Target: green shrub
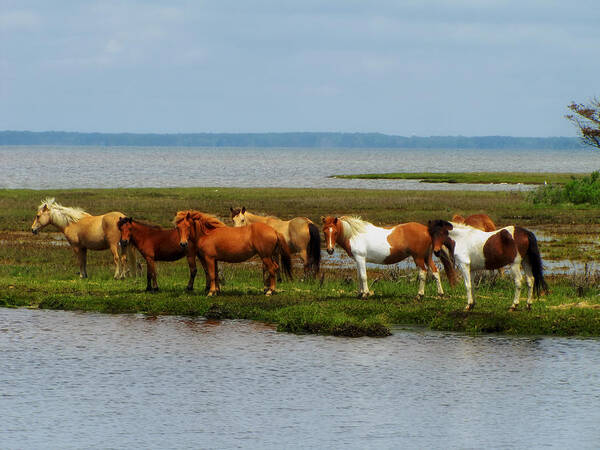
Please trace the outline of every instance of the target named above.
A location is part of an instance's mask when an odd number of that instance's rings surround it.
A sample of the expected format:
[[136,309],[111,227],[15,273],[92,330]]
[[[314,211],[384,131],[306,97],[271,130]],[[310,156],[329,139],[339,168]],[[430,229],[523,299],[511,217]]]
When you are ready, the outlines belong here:
[[563,203],[582,204],[587,203],[596,205],[600,204],[600,172],[596,171],[589,176],[581,178],[573,178],[564,185],[544,185],[533,192],[531,198],[534,204],[558,204]]

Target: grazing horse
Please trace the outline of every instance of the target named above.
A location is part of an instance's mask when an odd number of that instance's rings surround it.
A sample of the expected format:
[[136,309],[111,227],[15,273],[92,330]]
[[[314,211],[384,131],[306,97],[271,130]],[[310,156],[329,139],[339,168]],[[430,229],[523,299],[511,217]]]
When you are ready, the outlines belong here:
[[535,235],[530,231],[517,226],[509,226],[493,232],[487,232],[462,224],[452,223],[442,220],[437,220],[428,222],[428,227],[436,254],[441,250],[442,245],[446,245],[453,249],[454,257],[463,275],[466,290],[467,302],[466,311],[471,310],[474,305],[471,282],[471,270],[494,270],[509,265],[516,286],[513,302],[509,310],[513,311],[518,308],[522,279],[521,267],[525,273],[525,277],[528,288],[527,309],[531,308],[532,297],[534,290],[539,297],[540,290],[547,291],[547,285],[544,279],[542,261]]
[[[423,298],[427,271],[429,267],[437,283],[438,295],[443,295],[443,290],[438,270],[432,259],[432,243],[426,226],[418,223],[410,223],[400,224],[390,228],[378,227],[357,217],[330,217],[322,218],[324,235],[328,253],[333,254],[336,242],[347,254],[355,260],[359,279],[359,298],[365,298],[372,294],[368,288],[366,268],[366,262],[382,264],[392,264],[402,261],[410,255],[419,269],[419,287],[417,298]],[[454,284],[454,269],[446,254],[441,254],[441,258],[450,282]]]
[[145,224],[134,220],[130,217],[122,217],[118,222],[117,226],[120,231],[120,240],[122,248],[127,248],[130,243],[135,246],[147,262],[147,282],[146,291],[153,292],[158,291],[155,261],[176,261],[187,255],[187,257],[190,272],[190,276],[186,290],[190,291],[193,290],[194,282],[197,271],[195,260],[196,256],[193,244],[187,248],[181,246],[179,240],[179,234],[177,229],[164,229],[158,226]]
[[[111,212],[94,217],[80,208],[63,206],[57,203],[54,198],[49,198],[41,202],[31,228],[33,234],[37,234],[42,228],[50,224],[56,226],[64,235],[77,257],[79,265],[80,277],[87,278],[87,250],[103,250],[110,249],[113,255],[114,261],[116,267],[114,275],[115,279],[125,278],[127,271],[127,256],[119,247],[120,233],[117,226],[118,219],[125,214],[118,212]],[[132,263],[134,259],[133,252],[129,252],[129,258]]]
[[208,296],[216,295],[220,290],[217,265],[218,261],[237,263],[245,261],[258,253],[269,275],[265,283],[264,293],[270,295],[276,290],[276,272],[278,265],[275,260],[275,256],[281,251],[282,263],[285,272],[291,279],[291,258],[289,248],[283,235],[266,224],[258,223],[252,224],[245,227],[229,227],[211,215],[192,210],[178,211],[174,221],[180,236],[180,242],[182,246],[194,245],[206,274],[207,284],[209,283]]
[[309,219],[305,217],[297,217],[287,221],[271,216],[263,216],[252,214],[243,207],[241,208],[230,208],[231,216],[235,227],[245,226],[254,223],[265,223],[273,228],[284,236],[292,254],[299,253],[303,262],[305,275],[309,275],[316,276],[319,270],[321,254],[320,253],[320,233],[318,227]]
[[488,215],[484,214],[476,214],[469,216],[466,218],[460,215],[456,214],[452,217],[451,223],[458,223],[468,225],[486,232],[496,231],[496,226],[492,220]]

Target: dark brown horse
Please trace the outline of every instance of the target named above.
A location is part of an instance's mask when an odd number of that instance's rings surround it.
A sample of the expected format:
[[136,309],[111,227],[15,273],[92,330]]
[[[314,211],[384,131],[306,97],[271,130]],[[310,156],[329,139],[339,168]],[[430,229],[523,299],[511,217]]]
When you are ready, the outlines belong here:
[[521,267],[525,273],[525,277],[528,288],[527,308],[531,309],[532,297],[534,290],[538,296],[541,291],[547,291],[547,285],[544,279],[542,260],[535,235],[530,231],[517,226],[509,226],[493,232],[487,232],[462,224],[452,223],[442,220],[429,221],[428,228],[433,244],[434,253],[440,252],[443,245],[452,247],[455,260],[463,275],[467,296],[467,303],[466,310],[471,310],[474,305],[471,282],[471,271],[476,270],[494,270],[509,265],[514,280],[516,289],[510,310],[514,312],[518,308],[522,279]]
[[212,296],[220,291],[218,280],[217,262],[221,261],[233,263],[243,262],[258,254],[269,275],[265,283],[264,293],[269,296],[276,290],[276,272],[278,265],[275,260],[276,255],[280,251],[284,272],[292,279],[290,250],[284,237],[270,226],[261,223],[257,223],[243,227],[229,227],[211,215],[192,210],[178,211],[174,221],[180,236],[180,244],[184,246],[194,245],[205,272],[209,284],[208,295]]
[[451,222],[465,224],[484,231],[489,232],[496,230],[496,225],[488,215],[484,214],[477,214],[471,215],[466,218],[460,215],[456,214],[452,218]]
[[180,245],[180,241],[179,234],[177,229],[166,229],[156,226],[145,224],[134,220],[130,217],[121,217],[117,224],[121,234],[121,245],[124,249],[130,244],[136,247],[145,259],[147,263],[147,284],[146,291],[158,291],[158,287],[156,274],[155,261],[176,261],[186,256],[188,261],[190,276],[187,287],[188,292],[193,290],[195,276],[197,272],[196,261],[196,251],[193,243],[185,247]]

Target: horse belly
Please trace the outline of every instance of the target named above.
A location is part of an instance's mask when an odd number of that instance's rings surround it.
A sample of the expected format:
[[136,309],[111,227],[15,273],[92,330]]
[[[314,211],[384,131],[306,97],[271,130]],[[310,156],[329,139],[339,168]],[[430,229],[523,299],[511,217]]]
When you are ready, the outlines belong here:
[[388,262],[390,257],[392,256],[391,251],[391,246],[387,240],[387,236],[382,235],[374,238],[369,241],[366,248],[366,257],[367,261],[374,263],[383,264],[391,264],[394,262]]
[[94,222],[82,223],[78,223],[77,232],[77,240],[80,247],[92,250],[104,250],[109,248],[109,244],[105,237],[101,222],[99,221],[92,221]]
[[492,270],[500,268],[512,263],[514,261],[517,254],[517,246],[512,236],[508,231],[503,229],[489,238],[483,246],[483,253],[485,260],[485,269]]

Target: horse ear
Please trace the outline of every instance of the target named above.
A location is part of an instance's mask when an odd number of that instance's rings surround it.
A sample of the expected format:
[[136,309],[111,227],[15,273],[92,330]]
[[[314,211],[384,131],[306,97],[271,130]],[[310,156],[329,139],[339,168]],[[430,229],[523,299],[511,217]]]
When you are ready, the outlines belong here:
[[45,211],[49,210],[49,209],[46,203],[44,203],[43,208],[42,206],[41,211]]
[[322,223],[325,223],[326,219],[324,216],[321,216],[321,219]]
[[231,213],[235,212],[234,211],[233,207],[231,207],[229,208]]
[[336,226],[338,222],[338,219],[339,218],[335,217],[333,222]]
[[245,214],[246,210],[245,206],[242,206],[242,208],[241,213],[244,214]]
[[186,220],[190,220],[191,218],[191,214],[188,210],[186,217]]

